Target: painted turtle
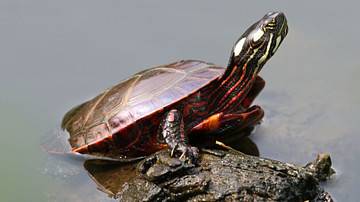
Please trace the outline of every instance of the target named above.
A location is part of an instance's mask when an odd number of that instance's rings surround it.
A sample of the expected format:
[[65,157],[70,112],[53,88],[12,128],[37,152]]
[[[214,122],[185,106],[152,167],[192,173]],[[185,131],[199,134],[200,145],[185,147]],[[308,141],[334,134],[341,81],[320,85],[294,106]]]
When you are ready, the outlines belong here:
[[253,125],[262,119],[264,112],[259,106],[250,106],[252,102],[265,85],[264,79],[257,75],[263,66],[278,48],[288,31],[287,20],[282,12],[270,12],[249,28],[238,40],[232,49],[228,67],[224,67],[196,60],[185,60],[145,70],[125,80],[106,90],[94,98],[72,109],[63,117],[61,128],[71,136],[48,137],[41,146],[44,150],[61,153],[66,152],[74,152],[114,158],[133,158],[148,155],[168,146],[171,150],[171,155],[175,154],[181,158],[195,160],[199,154],[197,148],[189,145],[188,137],[200,140],[208,136],[217,137],[225,132],[229,135],[235,134],[240,131]]

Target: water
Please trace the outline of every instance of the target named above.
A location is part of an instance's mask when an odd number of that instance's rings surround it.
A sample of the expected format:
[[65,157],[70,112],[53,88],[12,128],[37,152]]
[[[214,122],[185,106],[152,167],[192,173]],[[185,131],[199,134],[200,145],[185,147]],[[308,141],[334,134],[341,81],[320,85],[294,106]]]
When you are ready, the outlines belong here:
[[87,197],[105,200],[108,196],[96,189],[96,184],[82,171],[83,177],[71,186],[61,181],[39,173],[38,169],[46,154],[39,150],[37,142],[40,137],[60,123],[62,115],[72,107],[94,96],[103,90],[143,69],[183,59],[197,59],[226,65],[232,45],[245,29],[269,11],[282,11],[286,14],[289,25],[289,34],[275,55],[262,70],[261,75],[268,84],[255,102],[265,109],[265,120],[251,137],[258,147],[262,156],[302,165],[316,158],[316,153],[325,152],[331,155],[337,174],[322,186],[338,201],[356,201],[360,178],[357,172],[360,168],[358,124],[360,111],[359,52],[358,1],[343,3],[336,1],[311,1],[298,3],[283,1],[268,2],[212,1],[187,1],[180,3],[169,3],[165,1],[110,2],[90,1],[26,1],[2,0],[0,4],[0,69],[0,120],[1,126],[0,147],[2,163],[0,167],[0,193],[4,201],[46,201],[55,199],[55,195],[67,195],[67,200],[83,199]]

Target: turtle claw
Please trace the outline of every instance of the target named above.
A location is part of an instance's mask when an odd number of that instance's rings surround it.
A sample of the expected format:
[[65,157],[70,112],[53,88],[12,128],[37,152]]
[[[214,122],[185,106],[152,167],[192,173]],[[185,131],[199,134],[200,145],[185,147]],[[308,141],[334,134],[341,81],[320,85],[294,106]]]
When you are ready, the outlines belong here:
[[[188,161],[192,163],[197,161],[198,157],[199,151],[197,147],[190,146],[185,144],[179,144],[181,143],[177,144],[173,148],[170,153],[170,157],[174,157],[179,156],[178,158],[181,159],[190,160]],[[182,155],[179,155],[180,154]]]
[[185,156],[184,156],[185,158],[190,160],[190,163],[195,163],[197,161],[199,153],[199,149],[196,147],[188,146],[190,147],[186,147],[189,149],[187,153],[189,154],[187,156],[184,152]]

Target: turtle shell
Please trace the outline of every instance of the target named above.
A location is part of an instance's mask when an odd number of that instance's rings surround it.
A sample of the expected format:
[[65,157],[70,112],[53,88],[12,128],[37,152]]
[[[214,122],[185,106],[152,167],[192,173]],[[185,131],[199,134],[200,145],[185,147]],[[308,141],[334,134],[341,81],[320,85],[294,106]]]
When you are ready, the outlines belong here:
[[[154,145],[154,137],[158,126],[150,128],[146,125],[155,125],[159,123],[166,109],[178,103],[187,98],[192,94],[197,92],[219,78],[225,72],[225,67],[194,60],[184,60],[166,65],[155,67],[138,73],[106,90],[94,98],[72,109],[64,116],[61,127],[70,134],[69,141],[73,152],[92,153],[88,151],[91,146],[93,150],[100,151],[105,149],[108,152],[111,150],[130,150],[135,143],[142,141],[140,147],[146,151],[146,144]],[[150,124],[142,121],[145,120],[153,120]],[[138,128],[135,130],[129,130],[132,128]]]

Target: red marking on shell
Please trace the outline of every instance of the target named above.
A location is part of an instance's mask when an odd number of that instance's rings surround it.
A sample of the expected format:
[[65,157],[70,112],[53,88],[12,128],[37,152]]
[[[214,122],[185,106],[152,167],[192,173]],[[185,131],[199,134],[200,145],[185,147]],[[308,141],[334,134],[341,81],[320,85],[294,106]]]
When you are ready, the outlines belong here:
[[73,148],[79,148],[87,144],[87,143],[86,139],[87,140],[85,133],[81,133],[76,136],[74,136],[70,139],[70,143]]

